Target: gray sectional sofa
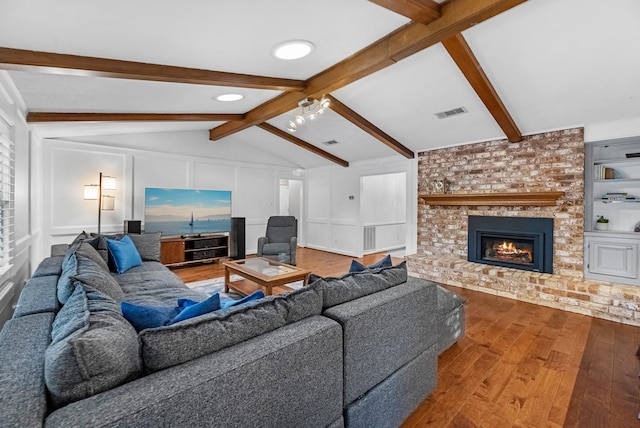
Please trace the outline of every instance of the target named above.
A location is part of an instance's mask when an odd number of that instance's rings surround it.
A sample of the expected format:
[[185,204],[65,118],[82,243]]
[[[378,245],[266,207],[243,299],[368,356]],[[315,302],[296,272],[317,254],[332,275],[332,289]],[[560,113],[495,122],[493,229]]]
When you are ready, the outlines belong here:
[[333,278],[318,278],[308,286],[285,295],[270,296],[166,326],[135,331],[119,310],[121,300],[151,306],[167,305],[181,297],[201,301],[209,298],[186,287],[172,272],[158,262],[159,246],[150,238],[138,237],[135,243],[144,262],[120,274],[105,270],[104,253],[98,242],[78,241],[62,254],[43,260],[23,289],[13,317],[0,331],[0,425],[8,427],[337,427],[391,427],[400,425],[437,384],[437,356],[464,334],[464,305],[461,299],[432,282],[407,276],[405,264]]

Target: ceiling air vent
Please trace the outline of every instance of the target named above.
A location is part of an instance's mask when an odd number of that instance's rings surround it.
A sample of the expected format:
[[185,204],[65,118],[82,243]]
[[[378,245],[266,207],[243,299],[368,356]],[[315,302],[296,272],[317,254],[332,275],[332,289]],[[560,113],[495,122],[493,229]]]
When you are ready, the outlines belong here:
[[446,111],[441,112],[434,114],[440,119],[442,119],[450,117],[468,112],[468,110],[464,107],[460,107]]
[[321,144],[328,145],[332,145],[337,144],[339,143],[335,140],[328,140],[330,141],[326,141]]

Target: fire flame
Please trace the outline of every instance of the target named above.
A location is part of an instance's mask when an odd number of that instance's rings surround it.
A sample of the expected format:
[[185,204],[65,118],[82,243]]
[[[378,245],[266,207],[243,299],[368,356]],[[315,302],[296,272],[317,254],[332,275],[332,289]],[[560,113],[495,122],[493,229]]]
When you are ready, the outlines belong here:
[[521,249],[515,246],[513,242],[504,241],[503,243],[494,247],[499,255],[506,256],[512,256],[516,255],[527,254],[531,257],[532,255],[531,251],[525,249]]

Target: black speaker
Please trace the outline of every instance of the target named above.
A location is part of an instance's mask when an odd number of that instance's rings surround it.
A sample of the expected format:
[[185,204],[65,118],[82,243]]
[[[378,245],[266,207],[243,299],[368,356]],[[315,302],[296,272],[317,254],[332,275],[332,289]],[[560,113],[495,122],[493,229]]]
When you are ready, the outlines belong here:
[[246,259],[246,245],[245,222],[245,217],[231,217],[231,229],[229,242],[230,250],[229,248],[230,257],[235,260]]
[[142,233],[141,226],[141,221],[139,220],[124,220],[124,233],[127,234],[140,234]]

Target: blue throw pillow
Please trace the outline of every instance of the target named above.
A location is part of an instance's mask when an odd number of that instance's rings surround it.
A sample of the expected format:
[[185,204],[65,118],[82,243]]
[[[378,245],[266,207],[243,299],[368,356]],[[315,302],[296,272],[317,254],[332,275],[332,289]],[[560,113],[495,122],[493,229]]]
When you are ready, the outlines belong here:
[[257,300],[261,298],[265,297],[264,292],[260,290],[258,290],[249,295],[244,297],[244,298],[237,300],[231,300],[224,303],[223,303],[221,308],[224,309],[234,306],[242,304],[250,301]]
[[366,266],[356,260],[352,260],[350,268],[348,273],[364,272],[362,271],[384,268],[392,267],[392,261],[390,255],[386,255],[383,259],[369,266]]
[[133,267],[142,265],[142,260],[140,255],[132,240],[126,235],[120,240],[105,238],[111,259],[118,273],[123,273]]
[[178,304],[182,311],[165,325],[171,325],[176,323],[182,321],[220,309],[220,298],[219,293],[215,293],[205,301],[197,303],[188,299],[179,299]]
[[138,332],[148,328],[154,328],[162,326],[177,315],[181,311],[181,307],[149,307],[132,304],[125,302],[121,302],[121,309],[124,317],[135,329]]
[[182,321],[220,309],[220,295],[216,293],[203,302],[198,302],[193,300],[181,298],[177,302],[177,306],[159,307],[152,307],[132,304],[125,302],[121,302],[121,310],[126,320],[139,332],[148,328],[155,328],[176,323]]

